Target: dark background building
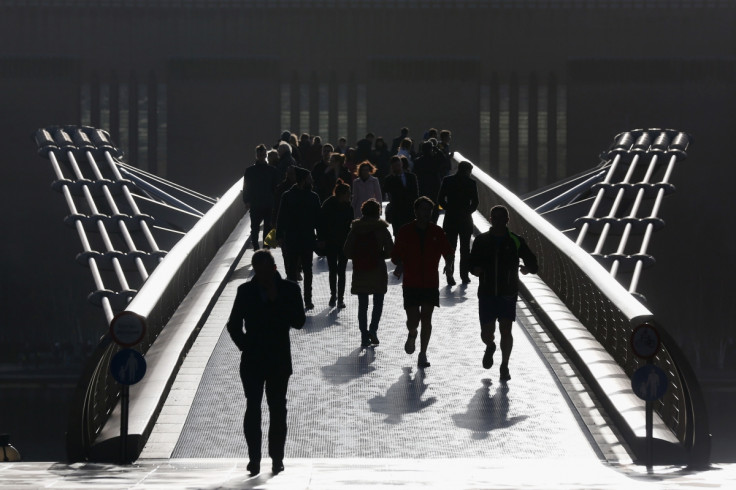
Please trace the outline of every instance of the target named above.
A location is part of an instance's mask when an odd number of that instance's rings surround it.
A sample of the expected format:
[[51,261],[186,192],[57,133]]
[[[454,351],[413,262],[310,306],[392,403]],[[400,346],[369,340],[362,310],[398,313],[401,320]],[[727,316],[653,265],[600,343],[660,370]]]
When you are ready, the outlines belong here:
[[[26,404],[31,391],[39,411],[52,404],[60,422],[66,417],[64,404],[83,356],[105,330],[104,317],[84,299],[93,286],[88,271],[72,260],[80,248],[74,233],[63,225],[64,200],[49,188],[53,175],[47,161],[37,156],[30,135],[37,128],[55,124],[87,124],[108,129],[130,163],[207,194],[220,196],[242,173],[258,142],[273,144],[283,129],[320,135],[329,142],[343,135],[352,144],[370,131],[391,140],[405,124],[418,139],[429,126],[453,130],[454,147],[520,194],[593,166],[616,133],[630,129],[664,127],[689,131],[695,138],[688,159],[678,164],[672,179],[679,192],[666,199],[662,215],[669,225],[655,235],[652,248],[658,264],[645,272],[640,288],[654,313],[684,346],[708,391],[712,415],[735,409],[736,361],[733,328],[734,233],[727,218],[735,204],[732,138],[736,123],[736,2],[724,0],[449,0],[445,1],[331,0],[0,0],[0,189],[5,207],[1,216],[0,289],[0,431],[13,426],[18,439],[28,435],[18,403]],[[53,444],[25,443],[27,456],[60,458],[62,422],[44,431]],[[716,453],[728,458],[726,437],[733,429],[714,419]]]

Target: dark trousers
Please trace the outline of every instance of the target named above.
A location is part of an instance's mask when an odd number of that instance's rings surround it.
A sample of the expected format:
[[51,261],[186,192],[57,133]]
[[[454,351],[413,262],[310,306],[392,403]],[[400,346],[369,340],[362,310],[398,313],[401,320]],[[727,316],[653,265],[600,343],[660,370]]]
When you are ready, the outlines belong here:
[[368,326],[367,313],[370,294],[358,294],[359,307],[358,314],[359,327],[360,331],[364,333],[369,330],[376,333],[382,313],[384,298],[384,294],[373,294],[373,310],[372,310],[370,326]]
[[252,207],[250,210],[251,230],[250,239],[254,250],[259,250],[259,232],[261,223],[263,223],[263,233],[264,239],[271,229],[272,208],[268,207]]
[[343,251],[340,247],[330,247],[327,251],[326,256],[328,264],[329,274],[329,284],[331,296],[336,296],[341,299],[344,298],[344,295],[346,283],[346,269],[348,261]]
[[287,430],[287,422],[286,395],[288,387],[289,375],[281,373],[269,374],[255,370],[245,370],[241,361],[240,373],[247,403],[244,419],[244,432],[248,449],[250,461],[260,461],[262,445],[262,416],[261,407],[265,384],[265,392],[269,409],[270,421],[268,433],[268,449],[270,457],[275,461],[283,461]]
[[459,218],[449,217],[446,215],[443,224],[443,228],[450,244],[453,249],[456,248],[458,236],[460,241],[460,278],[468,278],[469,270],[470,242],[473,230],[473,222],[470,216]]
[[312,289],[313,271],[312,267],[313,257],[313,252],[312,248],[303,248],[295,246],[284,245],[284,261],[288,280],[297,281],[300,268],[303,274],[303,291],[305,300],[311,300],[312,296]]

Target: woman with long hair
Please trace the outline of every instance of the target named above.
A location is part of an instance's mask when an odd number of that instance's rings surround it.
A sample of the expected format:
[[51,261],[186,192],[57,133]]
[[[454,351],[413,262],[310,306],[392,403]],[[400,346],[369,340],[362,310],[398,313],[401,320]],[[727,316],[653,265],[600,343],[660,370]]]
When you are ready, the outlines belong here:
[[[353,267],[351,293],[357,295],[359,304],[358,319],[361,336],[361,346],[366,347],[379,344],[377,331],[382,313],[384,296],[387,292],[388,282],[388,276],[386,260],[391,254],[393,243],[388,227],[388,223],[380,219],[381,204],[376,199],[368,199],[361,207],[362,218],[353,221],[344,247],[345,255],[353,261]],[[369,295],[373,295],[373,308],[369,325],[367,315]]]
[[363,203],[370,199],[375,199],[379,204],[379,216],[381,210],[382,194],[380,184],[377,178],[373,175],[376,171],[376,167],[367,160],[360,163],[357,168],[356,177],[353,181],[353,196],[352,203],[355,216],[360,216]]

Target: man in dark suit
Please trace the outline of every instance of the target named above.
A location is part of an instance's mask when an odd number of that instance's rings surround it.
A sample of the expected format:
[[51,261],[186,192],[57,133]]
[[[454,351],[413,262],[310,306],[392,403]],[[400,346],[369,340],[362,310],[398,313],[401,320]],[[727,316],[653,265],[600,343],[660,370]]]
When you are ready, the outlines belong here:
[[254,250],[259,250],[259,233],[261,222],[263,223],[263,234],[264,238],[271,230],[274,201],[274,193],[280,181],[280,176],[278,170],[267,163],[267,147],[263,144],[256,146],[256,162],[244,171],[244,186],[242,198],[250,212],[251,224],[251,231],[250,240]]
[[399,229],[405,224],[414,219],[414,202],[418,197],[418,187],[416,175],[405,170],[400,157],[395,155],[391,159],[391,174],[386,177],[383,189],[389,196],[389,204],[387,208],[386,219],[391,222],[393,230],[394,236],[397,236]]
[[295,167],[296,184],[289,190],[282,195],[277,219],[276,238],[285,253],[284,258],[287,278],[296,282],[301,267],[304,280],[304,303],[307,310],[313,309],[314,305],[312,301],[313,259],[313,254],[316,242],[316,228],[321,207],[318,195],[311,190],[312,181],[310,172],[300,167]]
[[[443,223],[443,228],[452,247],[456,247],[458,236],[460,240],[460,275],[462,282],[466,284],[470,282],[469,274],[470,240],[473,230],[472,214],[476,211],[479,201],[476,182],[470,177],[473,166],[469,161],[463,161],[458,164],[457,172],[453,175],[443,178],[437,200],[438,204],[446,211]],[[446,273],[448,285],[455,285],[452,268],[447,268]]]
[[268,433],[268,445],[274,474],[284,470],[283,462],[287,428],[286,394],[292,369],[289,332],[291,328],[301,329],[305,322],[305,315],[299,286],[294,282],[282,279],[276,269],[274,258],[267,249],[254,252],[251,262],[254,274],[253,279],[239,286],[234,304],[227,325],[228,332],[236,345],[242,352],[240,368],[240,374],[247,403],[244,419],[244,430],[250,460],[247,468],[252,476],[260,472],[262,438],[261,421],[261,408],[264,386],[270,413],[270,425]]

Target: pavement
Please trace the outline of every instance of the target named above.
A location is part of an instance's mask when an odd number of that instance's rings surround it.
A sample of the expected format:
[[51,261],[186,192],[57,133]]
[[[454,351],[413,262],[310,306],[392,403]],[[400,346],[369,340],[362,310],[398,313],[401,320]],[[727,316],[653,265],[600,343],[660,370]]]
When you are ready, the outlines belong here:
[[[646,468],[632,464],[629,452],[571,364],[523,302],[518,301],[510,382],[499,381],[500,351],[491,370],[481,368],[484,347],[479,336],[476,293],[477,281],[448,288],[441,278],[441,307],[435,310],[428,368],[417,369],[417,355],[403,352],[406,330],[400,282],[391,276],[378,335],[380,346],[361,349],[357,320],[357,297],[346,295],[347,308],[340,310],[327,306],[329,294],[326,260],[315,258],[314,299],[317,308],[309,312],[305,328],[291,332],[294,373],[289,384],[286,471],[272,476],[268,459],[263,460],[261,475],[249,477],[245,467],[249,459],[241,428],[245,402],[238,374],[239,354],[224,328],[238,285],[250,277],[250,251],[245,252],[183,364],[140,459],[128,466],[88,463],[0,463],[0,488],[278,488],[301,489],[348,488],[736,488],[736,466],[719,466],[700,473],[677,467]],[[276,249],[278,267],[283,271],[280,253]],[[269,422],[264,403],[264,429]]]

